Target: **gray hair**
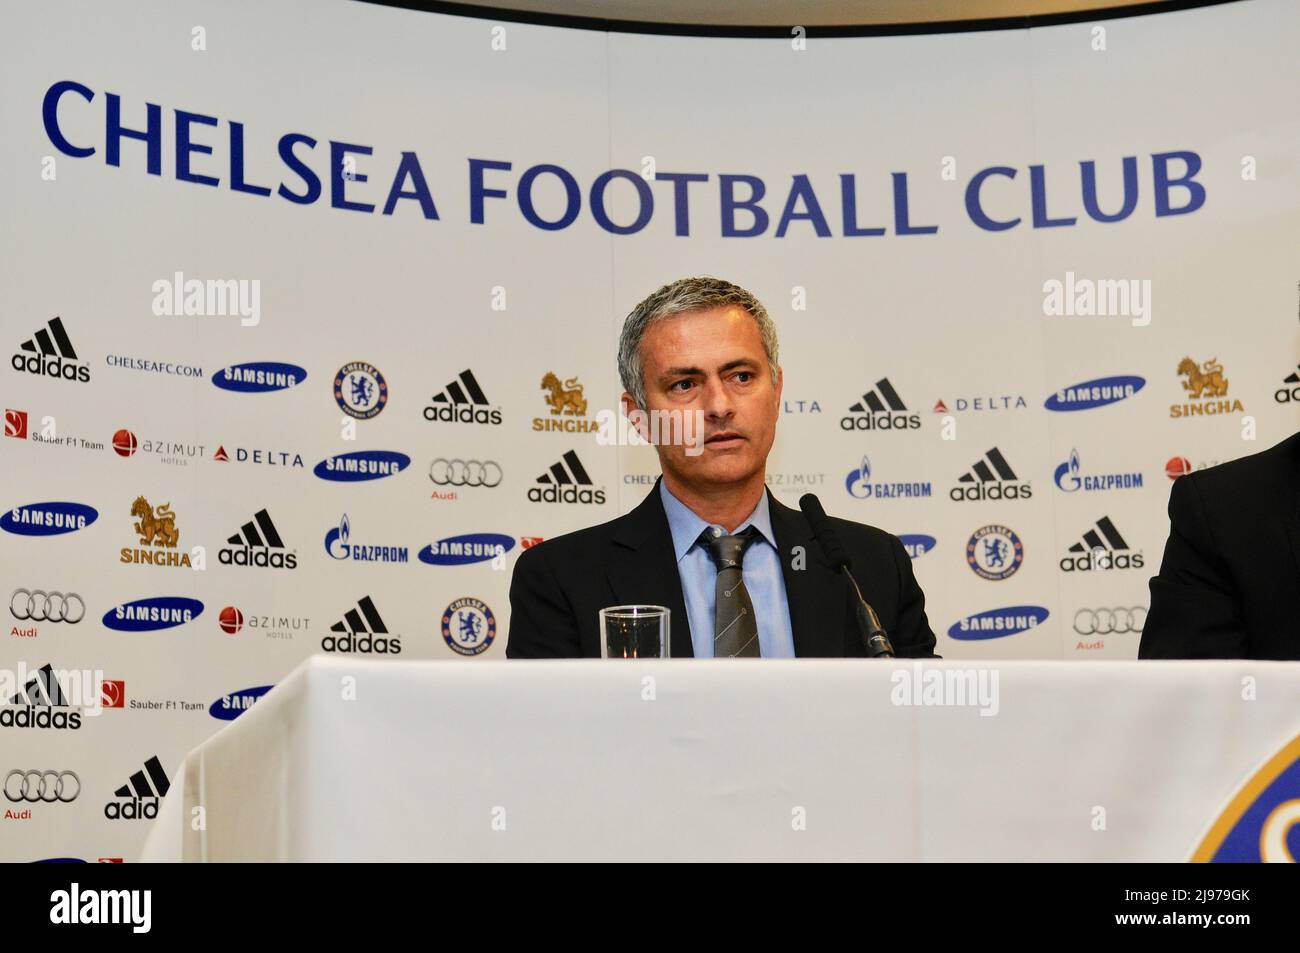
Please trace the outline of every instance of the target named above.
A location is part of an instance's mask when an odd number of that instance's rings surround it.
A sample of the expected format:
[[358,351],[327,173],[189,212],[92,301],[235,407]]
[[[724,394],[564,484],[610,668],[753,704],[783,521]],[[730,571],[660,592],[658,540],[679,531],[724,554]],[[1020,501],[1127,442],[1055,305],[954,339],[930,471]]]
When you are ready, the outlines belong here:
[[618,359],[619,371],[623,388],[633,395],[638,408],[645,410],[646,406],[641,345],[647,330],[658,320],[687,312],[733,306],[739,306],[756,320],[767,358],[774,386],[778,375],[778,342],[776,328],[763,304],[750,292],[728,281],[706,276],[679,279],[658,289],[638,304],[626,318],[620,337]]

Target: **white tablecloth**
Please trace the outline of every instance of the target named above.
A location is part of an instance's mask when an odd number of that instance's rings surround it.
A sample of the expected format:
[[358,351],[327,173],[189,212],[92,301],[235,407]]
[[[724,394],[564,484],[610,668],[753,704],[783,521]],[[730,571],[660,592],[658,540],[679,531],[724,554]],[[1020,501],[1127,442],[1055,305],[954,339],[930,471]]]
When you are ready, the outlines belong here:
[[[1251,662],[1109,663],[1016,662],[982,667],[965,662],[767,661],[390,662],[319,656],[306,662],[239,718],[191,753],[178,771],[145,848],[145,860],[506,860],[573,859],[1186,860],[1246,778],[1300,734],[1300,664]],[[915,691],[951,668],[966,684],[998,689],[973,705],[900,704],[926,698]]]

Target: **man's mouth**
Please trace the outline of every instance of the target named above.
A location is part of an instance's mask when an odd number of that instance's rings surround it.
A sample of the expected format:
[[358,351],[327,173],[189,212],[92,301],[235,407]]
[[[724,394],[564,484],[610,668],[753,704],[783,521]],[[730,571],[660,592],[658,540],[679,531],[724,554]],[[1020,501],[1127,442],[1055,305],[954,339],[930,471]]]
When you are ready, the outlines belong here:
[[743,442],[745,439],[741,434],[735,431],[724,431],[712,435],[706,438],[705,445],[719,449],[724,449],[729,447],[736,446]]

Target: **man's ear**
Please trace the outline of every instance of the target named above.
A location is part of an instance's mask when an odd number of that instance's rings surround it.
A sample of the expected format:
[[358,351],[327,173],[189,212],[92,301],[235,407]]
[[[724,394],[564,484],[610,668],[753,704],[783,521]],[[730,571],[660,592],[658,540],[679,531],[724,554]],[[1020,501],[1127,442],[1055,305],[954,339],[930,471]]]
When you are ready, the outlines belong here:
[[650,435],[648,415],[637,407],[634,396],[629,392],[625,391],[621,396],[621,404],[624,415],[629,421],[638,434],[648,443],[650,443]]
[[775,386],[776,397],[776,401],[778,408],[780,405],[781,397],[783,389],[783,369],[778,365],[777,369],[776,388]]

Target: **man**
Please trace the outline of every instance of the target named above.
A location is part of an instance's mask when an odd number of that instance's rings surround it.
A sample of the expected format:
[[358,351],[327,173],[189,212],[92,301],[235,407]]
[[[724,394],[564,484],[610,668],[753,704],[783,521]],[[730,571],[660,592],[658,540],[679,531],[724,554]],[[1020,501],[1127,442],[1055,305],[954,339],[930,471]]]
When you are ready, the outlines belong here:
[[[607,523],[548,540],[521,553],[513,572],[508,658],[599,657],[598,611],[602,608],[630,604],[664,605],[671,610],[671,654],[682,657],[865,656],[846,577],[832,569],[801,512],[780,504],[765,488],[765,464],[774,441],[783,383],[775,328],[763,305],[750,293],[730,282],[705,277],[681,279],[663,287],[638,304],[625,321],[619,351],[623,410],[632,420],[638,412],[703,421],[703,446],[664,441],[655,444],[663,476],[633,512]],[[924,598],[899,539],[879,529],[836,518],[833,523],[867,599],[877,611],[898,656],[932,656],[936,641],[924,613]]]
[[1172,525],[1159,575],[1150,579],[1151,605],[1140,643],[1140,659],[1204,658],[1300,659],[1300,434],[1296,435],[1266,451],[1181,477],[1173,483],[1168,510]]

